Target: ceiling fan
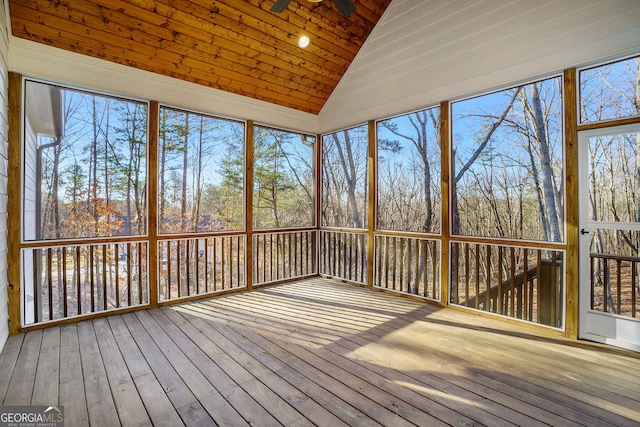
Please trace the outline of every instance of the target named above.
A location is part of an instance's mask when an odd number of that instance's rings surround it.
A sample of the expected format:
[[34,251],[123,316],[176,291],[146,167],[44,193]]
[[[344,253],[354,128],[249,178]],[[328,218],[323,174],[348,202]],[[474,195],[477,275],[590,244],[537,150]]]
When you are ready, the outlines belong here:
[[[355,5],[349,0],[332,0],[335,5],[340,12],[344,17],[349,17],[352,13],[356,11]],[[271,7],[270,11],[272,12],[279,13],[285,10],[291,1],[292,0],[277,0],[275,4]],[[306,0],[314,3],[320,3],[323,0]]]

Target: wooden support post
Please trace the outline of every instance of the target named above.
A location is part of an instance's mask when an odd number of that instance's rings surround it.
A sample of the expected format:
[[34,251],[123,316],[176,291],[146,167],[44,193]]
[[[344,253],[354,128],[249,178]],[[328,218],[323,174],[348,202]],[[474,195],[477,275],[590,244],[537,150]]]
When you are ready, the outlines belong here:
[[566,194],[566,254],[565,258],[566,272],[566,312],[565,333],[568,338],[578,339],[578,321],[579,313],[578,309],[579,297],[579,247],[578,220],[579,210],[578,195],[579,191],[578,182],[578,158],[577,135],[577,93],[576,68],[564,70],[564,147],[566,166],[565,174],[566,178],[565,190]]
[[12,191],[8,191],[8,209],[7,226],[8,230],[7,241],[7,268],[8,292],[9,334],[19,333],[21,326],[21,306],[20,302],[21,294],[21,281],[20,272],[21,268],[20,243],[21,238],[20,209],[22,197],[21,176],[21,167],[22,101],[22,90],[23,82],[21,74],[9,73],[8,94],[8,187]]
[[247,289],[251,290],[253,287],[253,214],[252,208],[253,204],[253,189],[254,167],[254,122],[249,120],[246,124],[245,170],[245,229],[246,233],[245,250],[245,282]]
[[450,194],[450,182],[451,176],[450,172],[451,164],[449,157],[450,149],[450,132],[449,101],[443,101],[440,105],[440,128],[441,168],[441,233],[442,237],[441,242],[440,275],[440,304],[446,307],[449,303],[450,269],[453,264],[450,261],[450,212],[452,208],[450,204],[451,199]]
[[377,173],[376,150],[377,146],[376,137],[375,121],[371,120],[368,124],[368,196],[367,200],[368,204],[367,236],[367,287],[372,288],[374,283],[374,267],[375,249],[374,234],[376,226],[376,201]]
[[[313,238],[311,247],[313,252],[312,257],[313,262],[315,262],[315,269],[311,271],[316,274],[321,274],[321,265],[322,253],[321,249],[322,242],[320,229],[322,225],[321,211],[322,197],[322,137],[318,134],[316,137],[314,156],[315,160],[314,167],[315,189],[314,195],[315,199],[314,202],[315,204],[314,225],[316,229],[315,234],[310,234],[316,237]],[[311,272],[307,269],[307,273]]]
[[149,303],[151,307],[157,307],[159,298],[159,287],[160,283],[158,273],[158,203],[158,191],[159,177],[158,173],[159,169],[158,151],[159,129],[159,103],[156,101],[151,101],[149,105],[148,120],[149,124],[148,141],[148,192],[147,199],[149,200],[148,207],[148,235],[149,239],[148,254],[149,263],[148,268],[149,298]]

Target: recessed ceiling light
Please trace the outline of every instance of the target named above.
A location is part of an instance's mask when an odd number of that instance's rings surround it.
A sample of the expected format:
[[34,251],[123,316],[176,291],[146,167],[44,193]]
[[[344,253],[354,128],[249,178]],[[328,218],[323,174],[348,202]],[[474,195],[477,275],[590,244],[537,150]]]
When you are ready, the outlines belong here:
[[310,39],[307,35],[303,35],[299,38],[298,42],[298,46],[301,48],[306,48],[310,43]]

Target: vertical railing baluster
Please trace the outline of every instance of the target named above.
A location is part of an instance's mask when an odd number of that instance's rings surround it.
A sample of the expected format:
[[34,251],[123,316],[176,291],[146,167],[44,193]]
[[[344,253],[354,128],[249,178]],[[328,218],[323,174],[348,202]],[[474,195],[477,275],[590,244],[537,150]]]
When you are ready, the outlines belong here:
[[63,246],[61,250],[62,252],[62,278],[63,284],[62,282],[63,290],[63,316],[66,317],[68,316],[68,311],[67,288],[67,268],[66,251],[67,247]]
[[637,261],[630,261],[631,265],[630,264],[631,271],[632,289],[631,312],[631,317],[636,319],[636,310],[637,288]]
[[485,287],[485,311],[490,312],[491,310],[491,277],[492,273],[491,270],[491,245],[486,245],[486,264]]
[[480,288],[480,245],[475,243],[474,261],[475,259],[475,274],[474,278],[475,292],[474,298],[475,304],[475,308],[479,310]]
[[[236,283],[238,288],[241,282],[240,283],[241,271],[242,271],[240,262],[242,254],[244,251],[244,245],[245,245],[243,236],[237,235],[237,241],[236,264]],[[247,286],[246,281],[247,280],[243,280],[245,286]]]
[[551,267],[551,301],[550,320],[551,326],[559,326],[559,320],[557,317],[557,288],[558,285],[557,280],[557,251],[551,251],[552,258],[551,261],[552,262]]
[[398,238],[395,236],[391,236],[390,239],[391,239],[393,243],[393,247],[391,252],[392,254],[392,288],[390,289],[397,290],[397,244]]
[[213,240],[213,250],[212,257],[213,255],[212,264],[213,272],[212,270],[213,280],[213,290],[217,292],[217,255],[218,249],[219,237],[214,237]]
[[[256,284],[260,283],[261,279],[261,269],[263,265],[264,258],[264,254],[261,253],[261,244],[260,235],[254,234],[250,243],[254,246],[254,251],[255,255],[254,257],[255,263],[255,267],[253,273],[254,278],[253,279],[253,283]],[[249,262],[253,262],[253,260],[246,260]]]
[[596,258],[591,253],[590,256],[590,281],[589,279],[590,285],[590,309],[594,310],[595,300],[594,296],[595,294],[595,278],[594,274]]
[[89,274],[90,286],[90,303],[91,313],[95,313],[95,282],[94,259],[94,246],[89,244],[89,268],[90,276]]
[[463,243],[465,250],[465,263],[464,261],[465,269],[465,306],[470,307],[470,284],[471,280],[470,278],[471,274],[470,257],[470,243]]
[[226,259],[225,254],[225,247],[227,239],[227,237],[226,236],[221,238],[221,253],[220,257],[221,271],[221,288],[223,291],[226,287],[225,263]]
[[543,285],[541,284],[542,264],[541,250],[537,248],[536,253],[536,278],[537,290],[536,294],[537,320],[538,323],[541,323],[541,304],[542,298],[541,293]]
[[142,252],[143,242],[137,242],[137,257],[138,279],[138,305],[143,303],[144,284],[143,277],[143,250]]
[[233,250],[233,237],[229,236],[228,238],[229,244],[229,248],[227,258],[228,256],[228,264],[227,262],[228,270],[228,277],[229,275],[228,288],[226,289],[231,289],[233,286],[233,266],[232,262]]
[[608,294],[609,286],[609,262],[605,258],[604,262],[604,266],[603,291],[603,312],[608,312],[608,300],[609,292]]
[[203,256],[203,267],[204,279],[205,293],[209,293],[209,238],[204,238],[203,245],[204,243]]
[[49,316],[48,320],[53,320],[53,277],[52,270],[53,272],[52,265],[53,262],[52,257],[52,248],[48,247],[47,250],[47,283],[48,287],[47,291],[48,299],[48,310]]
[[502,271],[503,261],[503,246],[498,246],[497,267],[497,282],[498,280],[497,287],[498,287],[497,294],[497,314],[502,315],[504,310],[503,303],[503,293],[502,289],[503,275]]
[[190,272],[191,268],[191,239],[185,239],[185,262],[184,264],[185,268],[186,296],[190,296],[191,292],[191,276]]
[[167,248],[167,299],[170,300],[171,298],[171,291],[173,284],[171,266],[172,268],[172,259],[171,255],[172,251],[172,244],[171,240],[166,242]]
[[509,303],[510,307],[509,314],[512,317],[516,317],[515,306],[515,295],[516,291],[515,286],[515,277],[516,273],[515,260],[515,248],[511,246],[510,251],[510,278],[511,276],[510,284],[510,294]]
[[131,260],[132,262],[131,255],[131,243],[127,243],[127,307],[131,307]]
[[[420,290],[419,265],[421,254],[420,248],[421,249],[420,245],[424,242],[423,240],[413,239],[415,247],[414,264],[414,277],[413,294],[417,295],[421,295]],[[426,292],[426,283],[424,283],[423,288],[423,296]],[[425,271],[427,267],[426,261],[424,267]]]
[[103,295],[102,293],[103,301],[103,310],[107,310],[107,300],[108,302],[107,293],[107,246],[106,244],[102,246],[102,277]]
[[176,270],[177,292],[177,296],[179,299],[182,295],[182,252],[181,247],[180,240],[176,240]]
[[75,270],[76,274],[76,280],[77,302],[77,314],[79,315],[82,313],[81,282],[80,252],[80,247],[76,246],[75,256],[76,260],[76,266]]
[[366,277],[367,266],[367,262],[366,258],[367,254],[367,242],[368,236],[365,234],[358,234],[358,243],[360,254],[360,283],[366,283],[365,277]]
[[194,239],[195,247],[194,253],[195,283],[195,290],[196,294],[201,294],[200,287],[200,274],[199,269],[200,265],[200,245],[201,239]]
[[[32,253],[33,277],[33,294],[34,316],[34,323],[42,322],[42,316],[41,312],[42,308],[41,299],[41,286],[37,285],[42,282],[40,276],[42,273],[41,269],[39,268],[41,260],[37,259],[41,257],[41,249],[35,249],[30,253]],[[25,295],[26,298],[26,292]],[[26,301],[25,304],[26,307]]]
[[528,297],[527,287],[529,282],[528,275],[528,249],[524,248],[523,251],[523,277],[521,289],[521,295],[522,299],[519,302],[519,307],[520,313],[519,318],[524,319],[526,318],[527,297]]
[[616,261],[616,269],[617,267],[616,278],[617,296],[616,307],[617,309],[616,314],[622,314],[621,311],[621,274],[622,262],[619,258]]
[[[269,254],[269,258],[270,262],[269,267],[269,281],[273,280],[273,274],[274,276],[273,267],[273,260],[274,256],[273,251],[274,253],[273,242],[273,235],[269,233],[269,249],[270,247]],[[266,240],[266,236],[265,234],[265,238]]]
[[299,269],[298,262],[298,242],[302,235],[302,232],[298,233],[295,233],[294,238],[293,257],[293,264],[294,268],[293,272],[293,276],[302,275],[302,271],[303,270]]

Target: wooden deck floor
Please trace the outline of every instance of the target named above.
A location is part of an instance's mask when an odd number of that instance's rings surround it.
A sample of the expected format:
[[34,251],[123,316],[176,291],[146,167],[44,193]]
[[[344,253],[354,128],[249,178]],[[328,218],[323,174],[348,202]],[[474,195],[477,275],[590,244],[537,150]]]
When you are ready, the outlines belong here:
[[592,344],[571,341],[498,321],[322,279],[311,279],[188,304],[109,317],[10,337],[0,357],[0,401],[5,405],[64,405],[66,426],[152,425],[232,426],[315,425],[325,426],[484,425],[622,426],[640,424],[640,355]]

